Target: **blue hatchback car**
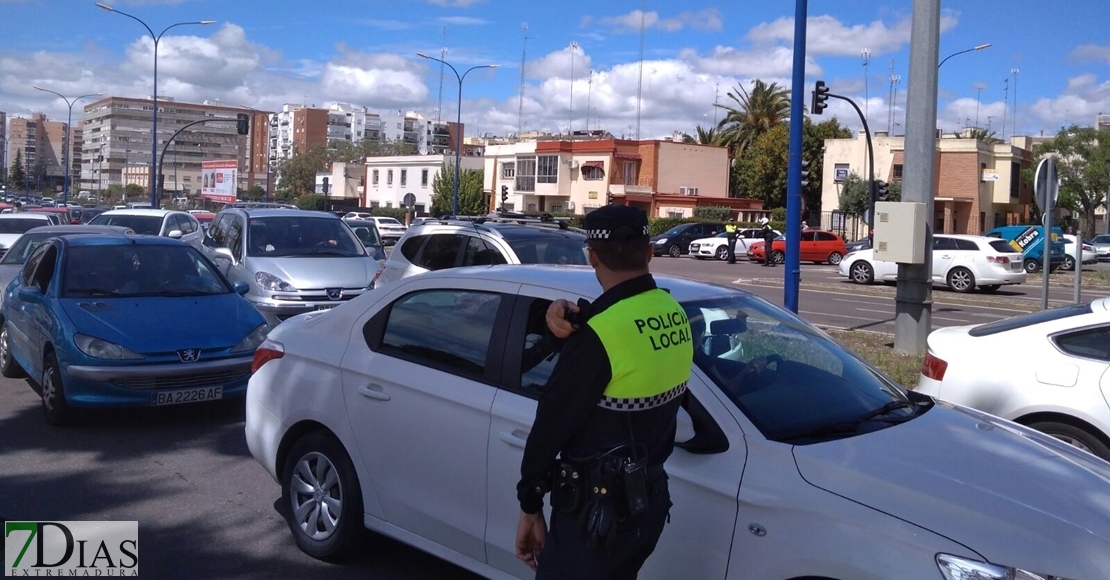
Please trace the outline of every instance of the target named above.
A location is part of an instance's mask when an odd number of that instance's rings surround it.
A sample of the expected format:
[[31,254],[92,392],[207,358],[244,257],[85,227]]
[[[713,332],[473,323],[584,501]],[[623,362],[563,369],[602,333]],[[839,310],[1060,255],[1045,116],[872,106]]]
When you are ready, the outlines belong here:
[[232,286],[200,252],[180,240],[149,236],[75,236],[45,240],[29,257],[20,272],[3,291],[0,307],[0,373],[7,377],[30,375],[39,386],[47,422],[57,425],[71,421],[74,409],[95,407],[158,406],[218,400],[245,393],[254,352],[270,331],[263,318],[243,296],[247,286]]

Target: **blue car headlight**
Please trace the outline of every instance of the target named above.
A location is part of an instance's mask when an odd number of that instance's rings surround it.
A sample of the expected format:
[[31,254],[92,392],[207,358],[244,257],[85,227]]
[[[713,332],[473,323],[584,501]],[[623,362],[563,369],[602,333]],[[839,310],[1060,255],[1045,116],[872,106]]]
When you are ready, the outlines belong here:
[[142,359],[142,356],[120,345],[82,334],[74,334],[74,342],[78,349],[86,355],[93,358],[109,360],[133,360]]
[[936,561],[944,580],[1067,580],[1061,577],[1030,572],[1028,571],[959,557],[947,554],[937,554]]
[[233,352],[254,351],[264,341],[270,330],[269,325],[264,323],[256,328],[235,346],[230,350]]
[[284,280],[276,276],[269,273],[259,271],[255,276],[256,281],[261,288],[270,291],[295,292],[296,288]]

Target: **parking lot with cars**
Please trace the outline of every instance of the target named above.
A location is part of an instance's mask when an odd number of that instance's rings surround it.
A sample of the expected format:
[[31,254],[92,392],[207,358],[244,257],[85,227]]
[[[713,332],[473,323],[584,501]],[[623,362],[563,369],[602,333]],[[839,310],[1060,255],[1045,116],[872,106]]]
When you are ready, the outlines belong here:
[[[10,311],[25,300],[87,329],[31,336],[25,323],[17,346],[0,333],[0,362],[31,377],[0,380],[0,455],[0,516],[16,520],[50,512],[53,519],[135,519],[148,555],[143,572],[166,578],[327,576],[389,578],[530,577],[512,551],[516,474],[538,395],[558,355],[542,340],[546,303],[556,298],[596,298],[598,282],[584,262],[580,233],[556,224],[434,220],[409,229],[380,257],[370,253],[368,219],[286,209],[236,208],[222,211],[197,243],[130,233],[76,235],[40,242],[4,294],[4,329],[21,324]],[[737,565],[754,578],[937,578],[984,565],[1015,574],[1047,573],[1076,578],[1110,575],[1105,529],[1110,510],[1101,499],[1110,483],[1110,465],[1055,437],[896,387],[809,324],[817,315],[891,300],[890,288],[879,285],[864,294],[833,265],[804,264],[801,319],[780,309],[782,272],[663,251],[651,270],[682,304],[697,333],[696,368],[688,386],[695,404],[680,418],[679,447],[668,464],[677,508],[644,578],[724,578]],[[181,386],[148,369],[163,355],[172,380],[197,375],[185,369],[221,355],[253,354],[245,402],[230,382],[216,400],[173,400]],[[126,328],[111,311],[219,298],[255,314],[222,338],[211,330],[238,319],[221,310],[160,315],[152,335],[107,335],[93,328]],[[72,427],[52,428],[49,400],[74,384],[72,402],[121,400],[77,415]],[[94,261],[119,267],[109,286],[71,270],[66,256],[87,247],[112,253]],[[1039,289],[1021,283],[991,295],[992,305],[960,313],[969,317],[1023,304]],[[158,261],[149,248],[170,249],[192,260],[179,281],[147,273]],[[208,330],[212,344],[174,344],[181,321]],[[324,281],[333,270],[353,270],[365,281]],[[107,384],[86,386],[102,396],[85,399],[76,386],[94,378]],[[742,371],[762,356],[770,368],[753,376]],[[1043,493],[1065,477],[1073,494]],[[334,564],[319,561],[354,546],[353,555]],[[936,290],[938,319],[946,310],[944,289]],[[398,276],[374,282],[396,260]],[[1054,302],[1066,301],[1066,288],[1056,285]]]

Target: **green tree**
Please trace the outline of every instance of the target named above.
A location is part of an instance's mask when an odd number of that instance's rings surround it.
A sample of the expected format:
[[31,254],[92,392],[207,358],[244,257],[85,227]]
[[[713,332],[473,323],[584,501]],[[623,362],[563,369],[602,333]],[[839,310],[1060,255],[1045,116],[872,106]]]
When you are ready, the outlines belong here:
[[719,145],[719,138],[720,134],[715,127],[704,128],[698,124],[695,128],[697,132],[693,136],[689,134],[683,133],[683,142],[688,143],[706,145]]
[[32,187],[37,187],[41,188],[46,187],[48,176],[48,166],[43,156],[39,155],[36,159],[32,167],[31,172],[30,179]]
[[301,209],[312,210],[325,210],[327,206],[327,200],[326,196],[315,194],[307,194],[299,197],[294,201],[294,205]]
[[291,157],[280,162],[277,169],[282,189],[288,198],[314,193],[317,173],[327,169],[328,155],[326,148],[320,145],[315,145],[304,151],[298,152]]
[[785,207],[786,196],[789,143],[789,127],[785,124],[780,124],[757,137],[748,148],[745,154],[737,163],[738,179],[744,197],[762,200],[766,208]]
[[738,84],[736,91],[728,91],[727,96],[734,104],[715,104],[724,111],[725,115],[718,124],[719,144],[731,147],[734,159],[740,159],[757,138],[780,124],[788,118],[790,109],[790,98],[788,90],[774,83],[768,84],[757,78],[750,94],[742,84]]
[[1055,157],[1060,183],[1058,206],[1082,215],[1086,223],[1083,234],[1085,238],[1094,237],[1095,209],[1107,204],[1106,193],[1110,187],[1110,130],[1072,125],[1059,131],[1055,137],[1035,148],[1036,161],[1025,175],[1028,184],[1033,182],[1033,172],[1041,160],[1049,156]]
[[259,185],[253,185],[245,191],[244,196],[245,194],[246,199],[254,201],[260,201],[264,199],[266,191],[265,188]]
[[362,162],[369,157],[412,155],[418,154],[417,147],[413,144],[402,141],[380,141],[369,139],[365,139],[357,141],[347,141],[335,140],[330,143],[327,152],[328,162]]
[[[867,180],[852,172],[842,183],[839,198],[839,211],[855,216],[863,216],[870,206],[870,195]],[[901,181],[888,182],[888,193],[886,201],[901,201]]]
[[[483,171],[464,169],[460,172],[458,203],[458,215],[483,215],[488,213],[488,206],[483,190]],[[433,192],[431,213],[436,216],[451,214],[453,209],[453,196],[454,168],[453,164],[444,163],[432,182]]]
[[17,149],[15,157],[11,165],[8,176],[8,184],[13,189],[20,189],[24,188],[27,174],[24,168],[22,149]]
[[851,130],[841,125],[835,117],[819,123],[815,123],[808,117],[804,119],[803,132],[802,159],[810,162],[808,179],[809,183],[803,189],[803,195],[807,212],[812,213],[822,211],[821,202],[823,186],[822,181],[825,140],[850,138],[852,134]]
[[1003,143],[1002,139],[998,138],[996,132],[980,128],[971,128],[966,131],[953,133],[953,136],[958,139],[973,139],[981,141],[988,144],[996,144]]

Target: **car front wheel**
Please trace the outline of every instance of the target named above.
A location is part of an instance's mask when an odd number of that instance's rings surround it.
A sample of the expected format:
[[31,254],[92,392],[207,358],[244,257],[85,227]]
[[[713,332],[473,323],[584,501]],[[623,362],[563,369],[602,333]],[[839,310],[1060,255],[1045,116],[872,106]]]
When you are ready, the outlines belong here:
[[783,264],[785,261],[785,252],[778,250],[774,250],[772,253],[772,257],[773,263],[778,264]]
[[1105,460],[1110,461],[1110,448],[1102,440],[1083,429],[1069,424],[1049,421],[1028,424],[1030,427],[1058,439],[1068,444],[1093,454]]
[[681,256],[681,248],[676,244],[672,244],[668,250],[668,255],[672,257],[677,258]]
[[340,443],[332,436],[321,431],[314,431],[304,436],[295,443],[288,456],[282,474],[282,498],[286,519],[298,547],[309,555],[322,560],[332,560],[340,558],[349,552],[359,535],[364,533],[363,522],[363,505],[360,487],[352,462]]
[[854,282],[860,284],[870,284],[874,278],[874,273],[870,264],[863,260],[859,260],[851,264],[850,271],[850,279]]
[[43,376],[41,383],[41,394],[42,404],[46,421],[52,426],[62,426],[68,424],[72,421],[73,412],[67,401],[61,375],[56,357],[53,353],[45,356]]
[[728,250],[727,246],[720,246],[716,251],[716,259],[724,261],[728,259]]

